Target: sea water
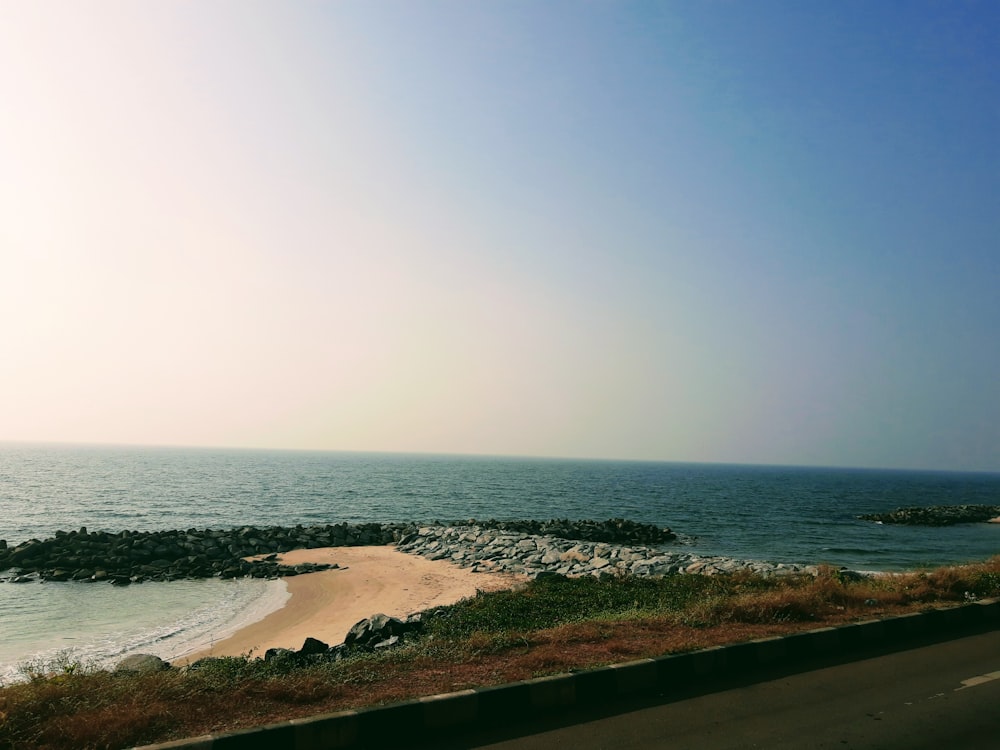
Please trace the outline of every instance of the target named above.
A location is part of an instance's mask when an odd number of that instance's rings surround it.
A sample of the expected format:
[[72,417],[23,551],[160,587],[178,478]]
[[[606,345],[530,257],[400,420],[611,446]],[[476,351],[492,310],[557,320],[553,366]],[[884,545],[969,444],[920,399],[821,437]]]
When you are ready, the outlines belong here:
[[0,641],[0,683],[75,664],[87,666],[110,666],[130,653],[154,653],[167,660],[207,647],[282,606],[289,596],[282,581],[245,580],[152,582],[130,587],[62,582],[0,585],[0,623],[3,635]]
[[[149,530],[376,521],[512,518],[626,518],[668,526],[680,534],[688,552],[781,562],[826,563],[868,570],[894,570],[982,559],[1000,553],[1000,523],[935,528],[880,525],[858,520],[856,516],[907,505],[1000,504],[1000,474],[988,474],[455,456],[0,444],[0,537],[11,545],[84,526],[93,531]],[[208,580],[155,583],[119,588],[103,584],[61,583],[0,584],[0,679],[10,678],[24,662],[55,658],[109,664],[129,653],[150,652],[166,658],[214,640],[280,606],[287,595],[281,582]]]

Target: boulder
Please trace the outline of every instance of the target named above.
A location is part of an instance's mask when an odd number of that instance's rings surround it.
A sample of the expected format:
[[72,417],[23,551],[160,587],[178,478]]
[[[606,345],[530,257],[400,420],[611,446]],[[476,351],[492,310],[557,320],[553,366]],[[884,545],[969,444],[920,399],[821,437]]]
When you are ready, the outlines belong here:
[[170,668],[170,664],[159,657],[149,654],[134,654],[127,657],[117,664],[114,671],[117,672],[140,673],[153,673],[166,670]]
[[306,656],[325,653],[330,649],[329,645],[320,640],[311,637],[307,637],[304,642],[302,647],[297,653],[300,655]]
[[400,643],[400,636],[394,635],[387,639],[374,644],[373,647],[376,650],[381,650],[393,647]]
[[344,640],[344,645],[351,647],[370,647],[388,640],[394,636],[400,636],[407,632],[411,632],[419,628],[420,622],[405,622],[397,618],[378,613],[355,624],[348,632]]
[[263,658],[265,662],[288,659],[293,657],[297,654],[294,650],[283,648],[271,648],[266,650]]

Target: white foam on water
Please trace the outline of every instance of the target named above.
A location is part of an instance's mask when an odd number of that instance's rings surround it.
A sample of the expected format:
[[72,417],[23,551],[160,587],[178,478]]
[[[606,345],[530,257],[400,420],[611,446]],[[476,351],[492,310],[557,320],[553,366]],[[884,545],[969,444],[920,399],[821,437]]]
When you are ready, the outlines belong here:
[[[273,580],[265,583],[263,592],[243,606],[233,608],[227,617],[210,617],[201,622],[194,618],[191,626],[168,634],[155,643],[155,650],[148,651],[168,661],[174,660],[189,654],[208,649],[215,643],[229,637],[241,629],[264,618],[273,612],[283,607],[291,596],[283,580]],[[130,653],[139,653],[141,649],[135,649]]]
[[[169,661],[205,648],[284,606],[290,595],[282,580],[237,579],[228,581],[206,581],[147,584],[120,589],[100,584],[5,584],[17,588],[8,590],[45,609],[47,628],[38,628],[36,635],[26,632],[28,625],[41,625],[35,607],[26,607],[25,615],[33,614],[18,631],[12,619],[11,635],[18,638],[0,650],[0,684],[23,679],[33,671],[59,671],[75,664],[96,668],[111,668],[127,655],[138,653],[151,653]],[[12,618],[17,614],[8,597],[6,614]]]

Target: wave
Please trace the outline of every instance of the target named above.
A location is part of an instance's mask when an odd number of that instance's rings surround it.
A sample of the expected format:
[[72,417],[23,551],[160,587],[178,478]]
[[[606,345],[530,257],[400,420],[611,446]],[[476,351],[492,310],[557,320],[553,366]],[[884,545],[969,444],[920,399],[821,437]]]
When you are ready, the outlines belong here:
[[[282,580],[263,581],[253,578],[222,582],[209,582],[198,601],[191,599],[182,612],[176,613],[161,623],[138,628],[95,627],[71,636],[55,632],[37,632],[31,646],[26,644],[17,657],[0,663],[0,684],[18,681],[37,671],[57,671],[70,665],[103,669],[112,668],[125,657],[137,653],[151,653],[169,662],[207,648],[249,624],[258,621],[284,605],[290,595]],[[141,615],[151,606],[149,595],[127,597],[133,591],[126,591],[114,614],[116,622],[128,622]],[[60,642],[58,646],[45,648],[42,644]],[[153,587],[143,584],[147,592]]]

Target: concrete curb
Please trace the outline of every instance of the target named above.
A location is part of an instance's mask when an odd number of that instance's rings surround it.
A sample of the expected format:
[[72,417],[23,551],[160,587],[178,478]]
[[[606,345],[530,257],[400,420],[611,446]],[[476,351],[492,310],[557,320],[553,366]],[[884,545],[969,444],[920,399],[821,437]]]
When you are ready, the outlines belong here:
[[322,750],[410,746],[459,731],[508,724],[515,718],[522,720],[605,703],[630,696],[642,696],[677,689],[679,685],[720,681],[836,655],[845,659],[872,651],[896,649],[913,642],[966,632],[1000,628],[1000,599],[991,599],[958,606],[802,632],[787,636],[764,639],[528,680],[516,683],[424,697],[390,705],[314,716],[252,729],[143,746],[141,750],[258,750],[280,747],[289,750]]

